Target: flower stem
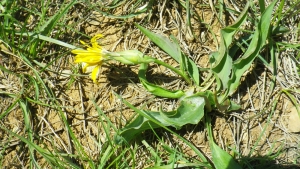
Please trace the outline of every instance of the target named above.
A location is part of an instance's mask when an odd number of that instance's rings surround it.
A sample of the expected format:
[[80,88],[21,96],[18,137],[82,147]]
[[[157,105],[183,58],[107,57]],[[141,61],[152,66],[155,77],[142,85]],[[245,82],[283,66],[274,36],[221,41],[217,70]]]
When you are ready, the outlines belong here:
[[191,80],[190,79],[187,75],[187,74],[181,71],[166,63],[157,59],[154,59],[153,61],[158,64],[164,66],[169,69],[173,71],[182,77],[188,84],[192,84]]

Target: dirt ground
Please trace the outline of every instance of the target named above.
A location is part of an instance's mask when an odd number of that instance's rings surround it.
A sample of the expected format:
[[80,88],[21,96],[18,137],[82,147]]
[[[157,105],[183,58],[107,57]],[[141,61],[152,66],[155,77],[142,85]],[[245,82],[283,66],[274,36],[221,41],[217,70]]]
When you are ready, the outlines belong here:
[[[282,54],[279,69],[279,75],[282,81],[276,84],[274,91],[270,91],[272,76],[271,72],[258,63],[243,79],[238,90],[231,99],[242,106],[242,110],[225,114],[218,112],[211,112],[213,117],[213,132],[217,143],[232,155],[246,157],[251,153],[251,157],[271,155],[276,156],[275,152],[282,152],[275,158],[274,163],[295,163],[295,159],[299,163],[300,146],[299,125],[300,121],[295,107],[287,96],[280,92],[283,87],[280,83],[284,83],[286,87],[294,85],[286,79],[295,75],[283,66],[291,62]],[[87,11],[84,4],[80,4],[70,10],[69,15],[73,18],[69,20],[69,26],[77,22],[76,30],[92,37],[97,34],[103,34],[105,38],[98,41],[104,48],[110,51],[121,51],[127,49],[137,49],[152,56],[178,67],[178,64],[157,47],[134,26],[132,22],[141,23],[153,32],[168,36],[173,35],[179,40],[182,50],[202,68],[209,68],[209,54],[218,49],[220,29],[234,21],[234,16],[229,16],[226,23],[220,23],[210,6],[197,6],[197,1],[189,2],[194,6],[194,10],[201,18],[202,23],[193,17],[191,21],[191,30],[186,23],[186,12],[180,5],[166,1],[160,2],[154,7],[151,16],[143,14],[136,17],[124,20],[107,17],[95,10]],[[51,72],[44,73],[45,77],[50,76],[46,82],[55,94],[63,108],[64,113],[76,136],[82,144],[86,153],[92,157],[97,155],[100,150],[95,140],[105,141],[105,131],[98,131],[101,125],[98,121],[101,117],[96,109],[96,105],[104,112],[117,127],[122,127],[131,119],[134,112],[124,105],[115,93],[119,95],[135,106],[150,110],[158,110],[161,105],[166,110],[173,110],[177,105],[177,100],[159,98],[155,97],[146,91],[139,82],[137,74],[138,66],[125,66],[119,63],[112,63],[102,67],[100,77],[98,78],[99,84],[94,84],[88,76],[64,76],[60,74]],[[57,111],[53,108],[31,104],[29,108],[31,112],[34,131],[39,137],[38,141],[42,147],[53,148],[53,144],[66,153],[73,153],[70,137],[65,131],[65,127]],[[16,138],[12,138],[5,132],[0,132],[1,144],[1,151],[5,151],[5,155],[2,159],[2,165],[20,167],[28,161],[27,152],[22,153],[22,142]],[[174,73],[165,68],[152,64],[147,72],[150,81],[170,89],[186,89],[187,85]],[[177,131],[183,136],[210,157],[210,151],[203,124],[199,123],[198,125],[188,125]],[[21,135],[25,135],[24,116],[19,106],[12,108],[8,114],[1,120],[1,124]],[[16,94],[23,86],[16,77],[0,71],[2,85],[0,90]],[[70,54],[56,61],[57,65],[48,68],[62,72],[73,72],[77,65],[73,64],[74,55]],[[2,60],[3,65],[10,68],[15,67],[17,73],[25,73],[29,68],[21,69],[25,66],[15,58],[8,62]],[[197,155],[173,135],[158,131],[162,137],[169,138],[181,145],[183,150],[192,158]],[[6,111],[15,99],[0,93],[0,113]],[[77,33],[70,31],[67,36],[77,37],[85,42],[89,42],[89,38],[81,38]],[[122,6],[112,12],[116,15],[128,10],[126,6]],[[75,78],[75,82],[70,85],[70,78]],[[208,75],[204,72],[202,76],[203,80]],[[295,81],[294,88],[300,87]],[[148,136],[147,130],[142,136]],[[45,103],[48,98],[41,98]],[[42,62],[49,62],[45,58]],[[112,130],[110,135],[116,134]],[[80,46],[78,42],[74,45]],[[40,158],[42,164],[44,159]],[[54,46],[54,50],[59,47]]]

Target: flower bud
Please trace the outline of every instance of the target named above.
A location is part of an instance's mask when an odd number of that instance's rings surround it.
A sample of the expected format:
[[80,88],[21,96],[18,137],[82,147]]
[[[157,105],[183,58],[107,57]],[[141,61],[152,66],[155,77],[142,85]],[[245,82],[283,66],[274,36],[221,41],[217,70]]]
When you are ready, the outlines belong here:
[[141,52],[137,50],[125,50],[127,51],[117,52],[112,52],[108,54],[113,57],[112,58],[112,59],[128,65],[134,65],[142,63],[149,63],[153,61],[152,57],[146,56]]

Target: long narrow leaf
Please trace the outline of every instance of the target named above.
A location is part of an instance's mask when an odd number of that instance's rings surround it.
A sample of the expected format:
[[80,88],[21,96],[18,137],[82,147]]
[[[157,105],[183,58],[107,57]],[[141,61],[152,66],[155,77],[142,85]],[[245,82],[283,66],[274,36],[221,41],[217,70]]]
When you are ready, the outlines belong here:
[[233,157],[229,155],[226,151],[222,150],[214,141],[211,126],[211,120],[209,116],[206,116],[206,120],[205,122],[208,133],[208,135],[209,143],[212,154],[212,160],[214,165],[216,169],[242,169],[242,167],[235,161]]
[[65,47],[72,49],[75,49],[79,47],[74,46],[59,40],[51,38],[52,37],[48,37],[40,34],[32,33],[28,32],[30,33],[16,33],[16,35],[27,36],[31,36],[29,37],[36,38],[42,40],[47,41],[51,43],[52,43]]
[[239,27],[243,24],[246,19],[248,7],[249,7],[249,1],[246,6],[235,23],[221,30],[221,42],[219,51],[211,56],[212,57],[210,61],[212,65],[212,70],[221,82],[222,83],[218,83],[218,89],[222,88],[225,89],[228,87],[227,85],[230,78],[230,75],[232,71],[232,59],[229,53],[228,49],[232,42],[233,36],[237,31]]
[[146,76],[146,72],[148,65],[147,63],[142,63],[140,66],[139,72],[138,74],[140,81],[147,91],[148,91],[153,94],[157,96],[168,98],[179,98],[183,96],[184,94],[184,92],[180,90],[176,90],[174,91],[168,90],[156,85],[151,83],[147,81]]
[[263,13],[257,28],[253,36],[253,38],[247,50],[242,57],[235,61],[233,65],[233,69],[232,76],[228,83],[229,88],[228,93],[230,95],[234,93],[240,83],[240,80],[242,76],[250,67],[253,61],[258,55],[260,51],[265,44],[268,36],[269,36],[270,25],[272,12],[277,0],[274,0],[273,3],[269,5]]
[[[189,57],[188,58],[185,54],[181,53],[180,60],[180,67],[181,67],[180,69],[182,72],[187,71],[190,76],[190,78],[191,76],[196,85],[199,85],[200,83],[200,77],[199,70],[197,66],[194,61],[192,61]],[[174,36],[170,35],[172,36],[170,36],[176,46],[180,49],[180,47],[177,40],[176,40]]]
[[177,61],[177,62],[181,64],[180,61],[181,55],[181,51],[179,47],[173,42],[171,42],[168,38],[158,34],[152,32],[141,26],[137,24],[135,24],[136,27],[141,30],[142,33],[144,34],[153,42],[168,54]]

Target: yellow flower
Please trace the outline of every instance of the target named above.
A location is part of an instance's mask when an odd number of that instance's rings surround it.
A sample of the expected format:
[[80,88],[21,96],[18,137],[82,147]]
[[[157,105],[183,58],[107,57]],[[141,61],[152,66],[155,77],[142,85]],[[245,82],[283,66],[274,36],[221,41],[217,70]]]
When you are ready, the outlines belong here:
[[97,78],[102,64],[110,60],[114,60],[128,65],[134,65],[143,63],[147,63],[154,62],[154,60],[152,57],[146,56],[144,54],[137,50],[129,50],[118,52],[110,52],[104,49],[98,44],[97,40],[103,37],[103,35],[102,34],[98,34],[91,39],[91,46],[82,41],[80,41],[85,47],[86,45],[86,50],[82,49],[77,49],[70,51],[75,54],[76,54],[74,63],[82,63],[83,68],[82,69],[83,73],[87,72],[87,67],[92,67],[93,69],[91,74],[91,78],[95,84],[96,82],[97,84]]
[[74,63],[83,63],[83,66],[82,71],[85,73],[88,67],[94,66],[93,67],[95,68],[92,70],[91,77],[91,78],[95,84],[98,81],[96,80],[98,76],[100,68],[102,64],[107,58],[106,53],[107,53],[105,49],[102,49],[102,47],[96,41],[104,36],[100,34],[98,34],[91,39],[91,46],[82,41],[80,41],[81,43],[87,47],[87,49],[86,50],[82,49],[77,49],[70,51],[75,54],[76,54]]

